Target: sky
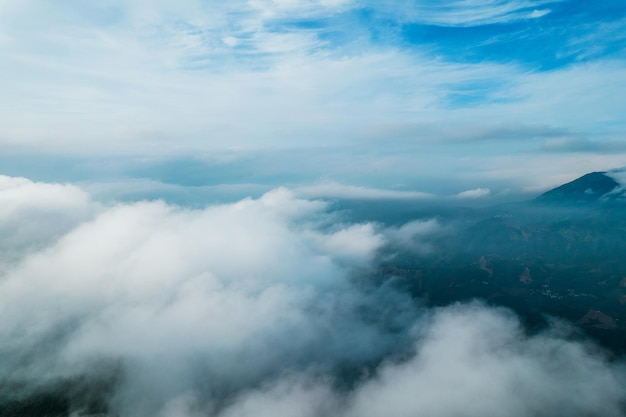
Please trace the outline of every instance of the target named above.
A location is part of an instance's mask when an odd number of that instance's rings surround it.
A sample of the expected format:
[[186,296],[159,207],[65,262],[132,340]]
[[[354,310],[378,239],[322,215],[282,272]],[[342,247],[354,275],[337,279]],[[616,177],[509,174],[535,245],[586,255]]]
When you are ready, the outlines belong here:
[[331,195],[339,189],[361,190],[373,198],[383,195],[480,198],[513,195],[532,195],[588,172],[626,166],[626,4],[622,1],[545,0],[355,1],[346,0],[154,1],[1,1],[0,6],[0,78],[3,92],[0,98],[0,172],[36,180],[78,183],[106,196],[173,196],[184,202],[187,187],[228,199],[260,194],[278,186],[316,190],[318,195]]

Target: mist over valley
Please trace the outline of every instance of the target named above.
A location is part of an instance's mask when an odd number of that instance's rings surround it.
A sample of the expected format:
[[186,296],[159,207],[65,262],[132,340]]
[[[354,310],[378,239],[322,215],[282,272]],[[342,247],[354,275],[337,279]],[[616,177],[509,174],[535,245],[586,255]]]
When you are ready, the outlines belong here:
[[[459,202],[420,203],[403,201],[307,200],[282,187],[257,198],[193,209],[154,201],[110,205],[97,202],[77,186],[33,182],[22,178],[2,177],[2,273],[0,299],[2,305],[0,367],[3,375],[0,408],[2,416],[229,416],[268,415],[318,416],[443,415],[514,415],[519,416],[592,415],[620,416],[624,411],[624,301],[626,293],[624,201],[611,197],[621,186],[596,192],[582,180],[572,183],[581,189],[566,196],[550,191],[533,200],[495,206],[465,207]],[[27,228],[33,222],[55,227]]]

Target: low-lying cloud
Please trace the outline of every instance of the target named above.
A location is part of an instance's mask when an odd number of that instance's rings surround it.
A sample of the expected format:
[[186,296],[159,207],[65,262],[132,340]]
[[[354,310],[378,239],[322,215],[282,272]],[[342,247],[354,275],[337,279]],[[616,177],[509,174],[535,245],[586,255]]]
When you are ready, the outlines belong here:
[[25,178],[19,178],[0,175],[0,271],[9,263],[17,260],[26,254],[39,249],[66,233],[83,220],[88,219],[96,209],[96,205],[92,202],[88,194],[79,188],[71,185],[50,184],[33,182]]
[[455,198],[462,199],[476,199],[485,197],[489,195],[490,195],[491,191],[489,189],[485,188],[478,188],[474,189],[468,190],[458,193]]
[[[622,415],[625,398],[622,370],[585,345],[553,331],[529,337],[511,313],[475,304],[428,310],[389,285],[375,285],[371,278],[379,254],[386,246],[416,245],[442,228],[436,221],[416,221],[392,230],[373,223],[340,223],[324,202],[299,198],[286,189],[277,189],[255,199],[191,210],[157,201],[101,206],[79,188],[4,177],[0,197],[5,202],[0,224],[27,228],[32,216],[41,218],[36,233],[19,235],[4,233],[0,244],[20,255],[0,260],[0,373],[4,387],[0,401],[11,401],[60,387],[75,412],[93,407],[93,398],[112,415],[182,417],[218,415],[223,417],[282,416],[482,416]],[[95,387],[88,395],[75,385]]]
[[535,336],[526,335],[515,317],[508,311],[488,308],[480,304],[468,304],[435,310],[427,319],[422,318],[422,326],[415,336],[415,351],[407,360],[385,362],[372,377],[363,379],[354,391],[343,395],[331,389],[328,383],[292,376],[241,397],[222,415],[239,417],[257,415],[312,416],[331,415],[350,417],[388,416],[393,417],[421,415],[434,416],[533,416],[584,415],[623,416],[623,381],[610,366],[580,343],[566,340],[556,330]]
[[307,186],[299,187],[296,191],[304,196],[311,198],[349,199],[376,200],[386,199],[391,200],[420,200],[431,199],[436,196],[428,193],[417,191],[411,191],[389,190],[356,186],[346,185],[333,182],[327,182]]

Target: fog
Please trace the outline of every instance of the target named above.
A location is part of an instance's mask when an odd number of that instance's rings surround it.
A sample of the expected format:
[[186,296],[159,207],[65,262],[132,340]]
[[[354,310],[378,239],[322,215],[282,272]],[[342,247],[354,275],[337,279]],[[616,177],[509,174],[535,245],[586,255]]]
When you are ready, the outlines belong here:
[[453,232],[435,219],[418,219],[393,228],[376,222],[353,222],[326,202],[303,198],[283,187],[255,199],[191,209],[157,201],[110,204],[97,202],[78,186],[36,183],[20,178],[0,177],[0,250],[0,371],[2,388],[0,410],[45,392],[57,393],[68,402],[66,415],[85,415],[98,412],[125,417],[268,416],[494,416],[623,416],[626,401],[624,371],[621,362],[608,359],[601,349],[575,335],[566,323],[556,321],[544,332],[527,333],[514,313],[477,302],[430,309],[392,285],[373,279],[381,254],[402,250],[423,255],[435,250],[429,242],[433,235]]

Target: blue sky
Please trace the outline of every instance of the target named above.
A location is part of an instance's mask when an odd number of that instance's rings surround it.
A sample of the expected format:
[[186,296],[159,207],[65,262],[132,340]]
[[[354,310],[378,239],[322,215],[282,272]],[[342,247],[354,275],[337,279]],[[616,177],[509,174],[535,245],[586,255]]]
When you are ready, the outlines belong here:
[[0,172],[42,180],[80,182],[101,190],[156,195],[191,186],[226,195],[256,193],[279,185],[330,193],[370,189],[404,193],[409,198],[425,193],[447,197],[472,189],[490,190],[478,196],[532,193],[591,171],[626,166],[626,4],[621,0],[586,1],[498,0],[406,1],[295,0],[205,1],[80,1],[0,0],[0,76],[3,84],[0,99]]

